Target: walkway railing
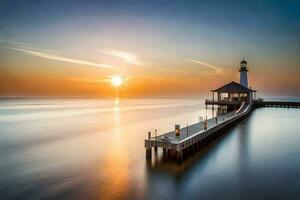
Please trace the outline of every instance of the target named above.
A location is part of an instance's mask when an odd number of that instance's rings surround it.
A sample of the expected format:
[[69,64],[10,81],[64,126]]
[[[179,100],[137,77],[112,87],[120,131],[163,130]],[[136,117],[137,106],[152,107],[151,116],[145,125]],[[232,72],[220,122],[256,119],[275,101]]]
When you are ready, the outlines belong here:
[[242,103],[242,101],[236,101],[224,100],[220,100],[206,99],[205,102],[205,104],[218,104],[223,105],[221,104],[228,105],[226,104],[238,105]]

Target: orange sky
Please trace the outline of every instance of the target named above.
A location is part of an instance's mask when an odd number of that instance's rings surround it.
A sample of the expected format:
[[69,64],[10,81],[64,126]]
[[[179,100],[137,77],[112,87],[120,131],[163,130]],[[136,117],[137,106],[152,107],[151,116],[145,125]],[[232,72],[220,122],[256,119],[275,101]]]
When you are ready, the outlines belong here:
[[[29,71],[2,70],[0,77],[0,95],[5,96],[84,96],[107,97],[113,97],[117,95],[121,97],[143,97],[166,96],[208,96],[210,90],[228,82],[233,80],[238,82],[239,78],[239,73],[235,67],[226,71],[218,72],[208,70],[201,73],[201,67],[198,73],[193,71],[187,73],[179,71],[169,72],[171,71],[159,71],[158,74],[150,73],[152,69],[148,70],[134,69],[127,70],[130,75],[124,76],[124,83],[119,87],[112,86],[109,76],[105,76],[102,71],[94,68],[76,67],[65,68],[57,72],[50,67],[42,70],[32,69]],[[267,74],[250,71],[249,76],[249,85],[258,90],[260,95],[286,95],[295,96],[299,95],[300,81],[300,77],[291,72]]]

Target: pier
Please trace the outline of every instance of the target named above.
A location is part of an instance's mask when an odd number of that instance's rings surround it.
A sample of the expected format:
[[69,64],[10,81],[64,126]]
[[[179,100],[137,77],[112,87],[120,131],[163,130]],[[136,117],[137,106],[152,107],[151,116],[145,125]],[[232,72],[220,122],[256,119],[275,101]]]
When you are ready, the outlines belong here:
[[300,102],[295,102],[279,101],[255,101],[254,106],[257,107],[274,107],[291,108],[300,108]]
[[203,147],[215,139],[227,129],[247,116],[253,109],[263,107],[300,108],[300,102],[264,101],[262,98],[256,99],[256,93],[257,91],[248,86],[248,74],[247,76],[248,68],[247,62],[244,58],[240,64],[240,83],[239,83],[233,81],[211,91],[212,93],[212,99],[205,100],[206,110],[210,105],[214,114],[214,107],[217,106],[217,116],[212,118],[203,120],[195,124],[181,128],[176,124],[174,130],[158,136],[156,129],[154,135],[150,132],[148,132],[148,137],[145,141],[146,155],[146,159],[151,159],[152,153],[152,148],[155,151],[162,147],[164,155],[168,152],[176,155],[177,161],[180,162],[187,156],[191,150],[193,151],[198,147]]
[[222,134],[224,130],[229,128],[237,123],[248,115],[254,109],[262,107],[270,107],[293,108],[300,108],[300,102],[291,102],[269,101],[261,101],[257,100],[250,103],[244,102],[240,106],[238,110],[225,113],[209,119],[181,128],[176,124],[174,130],[167,133],[157,136],[155,130],[154,136],[148,131],[148,138],[145,140],[146,156],[147,159],[151,159],[152,154],[152,150],[157,151],[159,147],[163,149],[164,154],[168,153],[176,154],[176,158],[178,162],[181,162],[184,158],[188,156],[190,152],[197,148],[200,148],[205,146]]
[[158,136],[155,134],[153,138],[150,131],[148,134],[148,139],[145,140],[146,157],[151,160],[152,150],[157,151],[157,148],[162,148],[164,152],[170,151],[176,153],[177,162],[181,162],[184,158],[188,151],[197,146],[204,146],[218,136],[218,133],[222,130],[234,124],[245,117],[249,112],[250,114],[253,104],[251,103],[243,103],[240,108],[236,111],[229,112],[203,121],[180,129],[176,124],[175,126],[175,130]]

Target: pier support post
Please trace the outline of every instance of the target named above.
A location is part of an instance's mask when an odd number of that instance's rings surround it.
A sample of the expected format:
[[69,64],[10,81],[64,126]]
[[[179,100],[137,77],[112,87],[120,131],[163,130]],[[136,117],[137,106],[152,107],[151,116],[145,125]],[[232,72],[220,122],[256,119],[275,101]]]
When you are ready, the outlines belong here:
[[149,143],[146,149],[146,159],[151,159],[152,154],[151,149],[151,132],[148,132],[148,137]]
[[156,141],[157,143],[156,139],[157,141],[157,129],[155,129],[155,141],[154,150],[156,153],[158,148],[157,147]]
[[163,154],[165,155],[167,153],[167,149],[165,148],[163,148]]
[[187,133],[186,131],[187,135],[187,137],[189,133],[188,130],[188,123],[186,127]]
[[167,156],[167,149],[165,148],[163,148],[163,159],[166,160]]
[[207,117],[204,123],[203,122],[204,128],[204,130],[207,130],[208,126],[207,119]]
[[181,151],[177,151],[177,162],[179,163],[183,161],[183,152]]
[[151,149],[152,148],[146,148],[146,159],[151,159],[152,154]]

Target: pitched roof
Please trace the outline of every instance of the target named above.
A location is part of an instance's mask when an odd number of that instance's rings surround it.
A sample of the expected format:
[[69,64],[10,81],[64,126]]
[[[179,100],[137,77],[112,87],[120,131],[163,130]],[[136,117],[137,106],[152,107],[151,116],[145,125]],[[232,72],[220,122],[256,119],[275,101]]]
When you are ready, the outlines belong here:
[[217,89],[211,91],[216,92],[256,92],[256,91],[243,86],[240,84],[233,81]]

